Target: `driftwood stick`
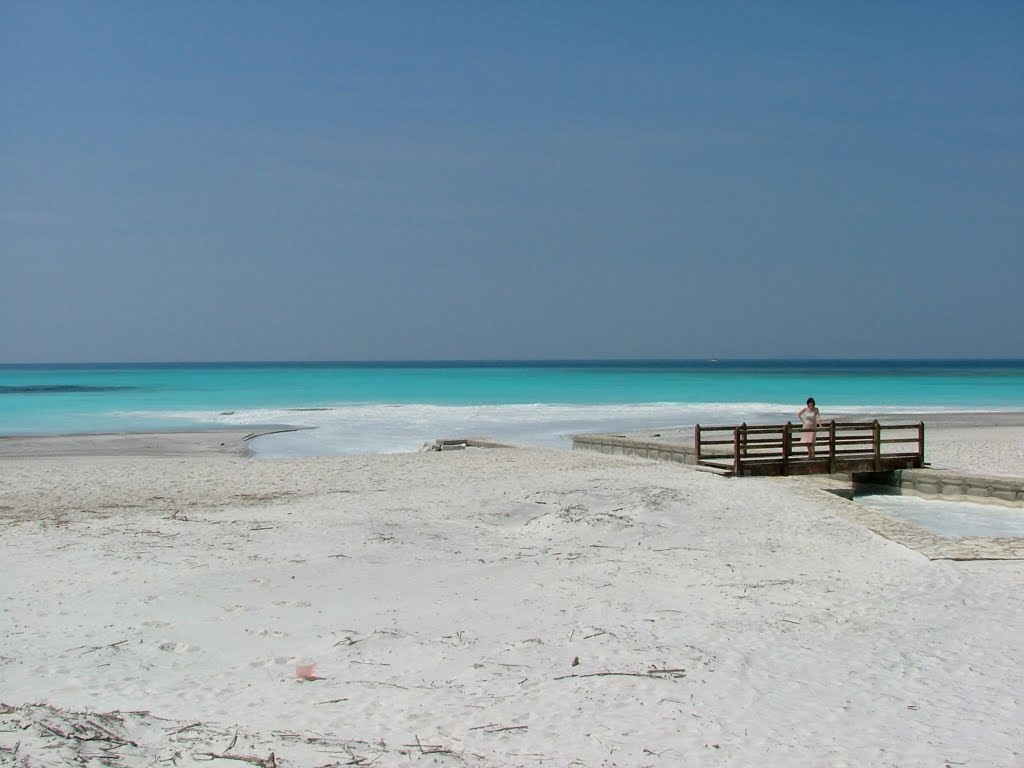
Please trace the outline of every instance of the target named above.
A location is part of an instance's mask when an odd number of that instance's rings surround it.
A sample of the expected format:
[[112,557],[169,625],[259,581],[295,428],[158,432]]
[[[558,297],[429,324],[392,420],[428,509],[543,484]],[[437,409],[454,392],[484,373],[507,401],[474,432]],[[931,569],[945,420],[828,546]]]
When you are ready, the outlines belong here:
[[44,722],[38,720],[38,725],[42,728],[57,736],[66,740],[73,738],[68,734],[64,733]]
[[402,746],[409,748],[417,748],[423,754],[447,754],[457,756],[452,750],[439,745],[423,744],[417,735],[415,744],[407,744]]
[[485,730],[489,733],[494,733],[503,731],[518,730],[525,730],[529,727],[525,725],[517,726],[502,726],[498,723],[491,723],[489,724],[473,727],[468,730]]
[[344,643],[349,646],[351,646],[364,641],[369,638],[362,638],[354,639],[351,637],[346,637],[341,640],[337,641],[334,645],[335,647]]
[[651,676],[646,673],[626,672],[597,672],[599,673],[577,674],[573,674],[561,676],[557,676],[553,679],[558,680],[573,678],[584,678],[604,676],[623,676],[647,678]]
[[195,754],[201,757],[206,757],[211,760],[215,759],[232,760],[246,762],[259,766],[261,768],[278,768],[273,751],[267,758],[261,758],[257,756],[239,755],[230,755],[221,753],[203,752]]
[[199,722],[195,722],[170,731],[171,734],[176,734],[181,733],[188,730],[205,725],[205,723]]
[[96,646],[91,647],[87,650],[82,652],[80,655],[83,655],[108,648],[115,648],[119,646],[128,642],[129,640],[126,639],[106,645]]
[[91,726],[108,737],[108,738],[104,740],[109,740],[117,742],[123,745],[126,744],[137,747],[138,745],[136,742],[126,739],[115,734],[113,732],[92,720],[85,721]]
[[[554,680],[559,680],[571,678],[584,678],[604,676],[625,676],[658,679],[674,679],[681,676],[685,676],[685,669],[652,669],[645,672],[601,672],[582,674],[572,674],[555,677]],[[668,677],[661,677],[665,675]]]

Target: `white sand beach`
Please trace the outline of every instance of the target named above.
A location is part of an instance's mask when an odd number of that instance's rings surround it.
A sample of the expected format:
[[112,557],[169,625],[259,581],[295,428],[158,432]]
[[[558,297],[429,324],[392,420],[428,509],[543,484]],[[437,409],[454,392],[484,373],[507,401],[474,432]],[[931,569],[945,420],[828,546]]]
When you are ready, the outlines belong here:
[[933,467],[958,470],[970,473],[1015,477],[1024,477],[1024,427],[1011,427],[986,426],[982,427],[954,427],[933,429],[928,433],[926,456]]
[[[4,458],[0,463],[0,539],[3,553],[0,628],[0,765],[352,765],[586,766],[771,765],[1013,766],[1024,762],[1024,561],[935,561],[874,533],[843,514],[845,501],[793,479],[726,479],[673,464],[581,452],[535,449],[473,449],[402,455],[257,461],[226,454]],[[1003,471],[1024,475],[1019,427],[957,428],[929,437],[933,463],[970,470],[1004,456]]]

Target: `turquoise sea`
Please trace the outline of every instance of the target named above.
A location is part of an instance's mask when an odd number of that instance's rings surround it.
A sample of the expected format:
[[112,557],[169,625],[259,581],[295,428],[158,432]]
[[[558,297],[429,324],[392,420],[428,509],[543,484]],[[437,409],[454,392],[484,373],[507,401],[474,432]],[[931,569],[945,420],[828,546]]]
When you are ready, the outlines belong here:
[[266,456],[314,455],[415,450],[424,441],[450,435],[480,435],[543,445],[568,445],[567,436],[579,432],[781,420],[793,416],[809,395],[815,397],[824,416],[862,411],[1024,410],[1024,360],[1010,361],[611,361],[535,362],[299,363],[0,365],[0,434],[45,434],[293,423],[314,429],[253,440],[256,454]]

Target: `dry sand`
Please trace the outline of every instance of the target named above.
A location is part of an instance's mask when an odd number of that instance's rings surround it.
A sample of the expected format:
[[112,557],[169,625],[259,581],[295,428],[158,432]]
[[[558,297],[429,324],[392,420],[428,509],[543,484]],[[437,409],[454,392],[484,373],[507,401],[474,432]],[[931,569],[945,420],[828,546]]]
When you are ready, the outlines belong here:
[[[566,766],[791,765],[1007,766],[1024,764],[1024,562],[933,562],[848,520],[839,499],[790,479],[729,480],[670,464],[567,450],[472,450],[408,455],[257,461],[226,455],[5,459],[0,462],[0,535],[3,556],[0,625],[0,765],[90,765],[370,765]],[[959,461],[985,454],[957,436],[948,449]],[[295,670],[315,663],[314,680],[298,680]]]
[[1016,477],[1024,477],[1024,427],[949,427],[932,429],[926,435],[926,456],[931,466],[938,469],[956,470],[977,474]]

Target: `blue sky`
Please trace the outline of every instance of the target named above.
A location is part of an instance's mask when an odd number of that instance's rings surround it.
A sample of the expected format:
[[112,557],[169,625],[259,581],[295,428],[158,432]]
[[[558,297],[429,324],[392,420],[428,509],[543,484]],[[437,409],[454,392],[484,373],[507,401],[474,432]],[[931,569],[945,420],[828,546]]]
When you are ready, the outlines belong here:
[[1024,356],[1024,5],[1020,3],[381,2],[54,3],[0,1],[0,362],[728,357]]

